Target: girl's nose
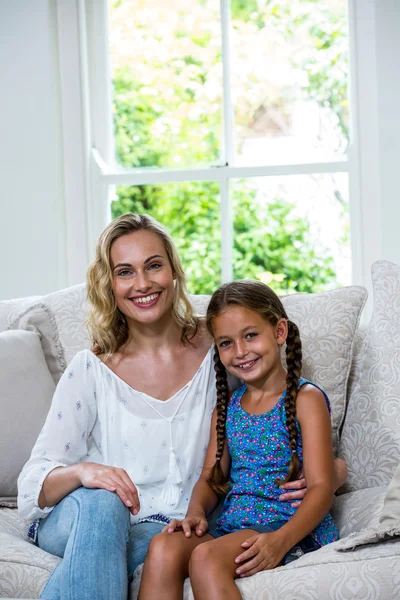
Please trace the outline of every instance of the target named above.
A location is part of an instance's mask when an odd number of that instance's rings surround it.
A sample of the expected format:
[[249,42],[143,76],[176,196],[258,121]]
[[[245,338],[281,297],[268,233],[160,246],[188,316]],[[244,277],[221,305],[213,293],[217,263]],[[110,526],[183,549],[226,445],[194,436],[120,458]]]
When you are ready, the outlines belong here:
[[236,342],[235,347],[235,351],[236,355],[238,358],[242,358],[247,354],[247,350],[246,345],[242,342]]

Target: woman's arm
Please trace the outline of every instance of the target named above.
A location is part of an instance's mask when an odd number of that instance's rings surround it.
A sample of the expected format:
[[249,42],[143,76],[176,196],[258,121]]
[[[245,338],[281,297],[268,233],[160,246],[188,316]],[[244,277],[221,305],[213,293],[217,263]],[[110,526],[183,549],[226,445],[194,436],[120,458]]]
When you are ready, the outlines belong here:
[[18,480],[18,506],[20,515],[27,520],[45,517],[59,501],[68,494],[82,485],[89,487],[104,487],[119,494],[122,500],[130,488],[132,492],[129,498],[136,510],[135,494],[132,490],[133,485],[128,476],[129,482],[121,483],[122,474],[107,478],[108,488],[105,486],[104,472],[100,478],[98,471],[113,468],[93,463],[80,462],[87,454],[87,440],[93,427],[97,416],[96,399],[96,383],[93,366],[86,352],[80,352],[73,359],[58,383],[46,421],[32,451],[30,458],[23,468]]

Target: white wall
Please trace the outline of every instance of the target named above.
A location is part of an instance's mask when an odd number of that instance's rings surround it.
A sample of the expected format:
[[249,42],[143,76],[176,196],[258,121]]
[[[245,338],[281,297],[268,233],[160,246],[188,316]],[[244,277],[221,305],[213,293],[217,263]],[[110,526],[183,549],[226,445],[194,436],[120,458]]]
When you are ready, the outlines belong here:
[[0,210],[0,299],[51,292],[66,286],[66,268],[64,240],[63,162],[58,63],[58,49],[55,0],[0,0],[0,179],[1,183]]

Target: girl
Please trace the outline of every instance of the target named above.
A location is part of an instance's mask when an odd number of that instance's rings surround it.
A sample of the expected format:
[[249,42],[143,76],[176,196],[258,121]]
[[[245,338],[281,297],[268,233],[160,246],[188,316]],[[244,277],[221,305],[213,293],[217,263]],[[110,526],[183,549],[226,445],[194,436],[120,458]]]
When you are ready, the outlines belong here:
[[[199,480],[194,488],[185,519],[172,521],[151,543],[145,563],[139,596],[140,600],[155,599],[181,599],[184,579],[189,575],[196,600],[224,598],[231,600],[242,598],[234,580],[286,563],[337,539],[339,533],[329,512],[333,494],[333,463],[329,401],[321,389],[301,377],[302,357],[298,327],[289,320],[281,302],[274,292],[262,283],[253,281],[237,281],[223,286],[212,295],[207,314],[207,326],[214,339],[217,392],[217,405],[212,420],[211,435],[204,466]],[[304,469],[309,491],[297,510],[288,503],[278,502],[283,487],[295,478],[300,468]],[[215,527],[208,527],[207,517],[214,509],[220,497],[227,494]],[[241,379],[245,383],[229,397],[226,371]],[[286,343],[287,372],[282,364],[281,347]]]

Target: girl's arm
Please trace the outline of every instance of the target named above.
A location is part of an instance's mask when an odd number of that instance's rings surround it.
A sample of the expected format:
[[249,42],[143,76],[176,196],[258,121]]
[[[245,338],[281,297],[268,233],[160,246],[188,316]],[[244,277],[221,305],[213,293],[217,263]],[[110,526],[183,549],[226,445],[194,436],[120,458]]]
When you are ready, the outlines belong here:
[[[241,576],[247,576],[265,568],[272,568],[277,566],[287,552],[302,539],[317,527],[331,508],[333,493],[333,458],[331,424],[329,412],[322,392],[309,384],[300,389],[297,399],[296,408],[302,436],[303,448],[303,467],[308,486],[306,495],[300,506],[290,520],[276,532],[254,536],[242,544],[243,548],[249,548],[235,559],[237,563],[249,562],[240,565],[239,571]],[[261,563],[259,557],[255,560],[248,560],[255,557],[259,552],[264,556]],[[258,563],[259,567],[254,571],[254,563]],[[260,566],[265,564],[269,566]]]
[[[186,516],[183,521],[173,521],[163,530],[172,533],[177,527],[182,528],[188,538],[191,534],[191,530],[195,529],[197,535],[202,535],[207,530],[207,518],[217,506],[219,499],[217,495],[211,488],[207,481],[209,477],[213,465],[214,467],[217,448],[217,435],[216,431],[217,415],[216,409],[214,409],[211,422],[210,437],[203,468],[199,478],[193,489]],[[230,458],[227,444],[225,440],[225,445],[221,461],[221,468],[226,477],[229,475],[230,467]]]

